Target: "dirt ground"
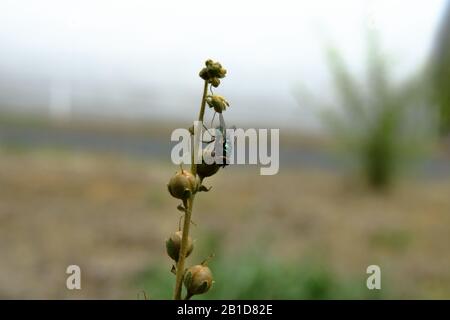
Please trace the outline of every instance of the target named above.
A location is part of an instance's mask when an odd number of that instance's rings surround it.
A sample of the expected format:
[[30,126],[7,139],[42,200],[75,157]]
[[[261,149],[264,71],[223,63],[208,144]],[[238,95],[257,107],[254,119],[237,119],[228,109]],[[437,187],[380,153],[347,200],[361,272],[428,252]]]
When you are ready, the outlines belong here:
[[[164,251],[164,240],[176,227],[180,214],[175,208],[178,203],[166,192],[166,183],[176,167],[141,159],[124,158],[108,155],[45,151],[2,151],[0,155],[0,298],[117,298],[136,299],[137,291],[129,284],[132,278],[151,264],[171,264]],[[250,247],[262,238],[268,254],[282,258],[300,257],[313,253],[322,257],[339,273],[364,275],[368,264],[379,264],[382,268],[385,287],[395,290],[398,297],[450,298],[450,180],[404,180],[386,195],[374,194],[348,176],[325,171],[313,171],[301,168],[282,171],[276,176],[260,176],[256,167],[245,169],[231,167],[226,169],[205,183],[214,187],[209,194],[195,200],[193,235],[202,235],[202,230],[220,234],[226,252],[234,252],[244,247]],[[66,290],[66,267],[72,264],[80,265],[82,272],[82,290]]]

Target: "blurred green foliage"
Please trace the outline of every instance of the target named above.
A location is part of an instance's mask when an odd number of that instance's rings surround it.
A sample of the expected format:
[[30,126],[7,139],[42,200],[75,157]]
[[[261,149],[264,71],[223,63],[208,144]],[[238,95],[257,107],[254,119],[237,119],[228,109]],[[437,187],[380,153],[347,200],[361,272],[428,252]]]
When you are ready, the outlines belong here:
[[[207,247],[195,248],[201,253],[189,259],[201,261],[199,257],[207,252],[211,252],[211,248],[215,248],[216,256],[209,261],[209,265],[213,273],[214,283],[210,291],[203,295],[193,297],[193,299],[378,299],[388,297],[389,290],[384,288],[380,291],[367,289],[366,284],[367,275],[363,272],[357,276],[349,278],[341,276],[334,272],[324,260],[313,255],[301,259],[285,260],[269,256],[256,247],[247,249],[231,255],[220,250],[221,238],[212,235],[203,237],[209,240]],[[171,299],[175,276],[170,273],[170,265],[157,265],[150,266],[135,278],[132,285],[138,292],[144,290],[149,299]]]
[[344,150],[349,151],[361,166],[364,175],[370,186],[376,189],[384,189],[390,185],[399,170],[404,168],[406,164],[422,153],[434,134],[434,125],[427,104],[428,89],[424,83],[424,73],[420,72],[399,84],[393,81],[387,66],[386,60],[381,52],[376,33],[368,33],[367,68],[367,79],[358,82],[350,72],[338,50],[331,47],[327,52],[328,63],[337,93],[337,98],[333,106],[326,106],[323,116],[326,127]]
[[397,252],[402,252],[406,250],[410,245],[413,239],[412,234],[405,230],[399,229],[380,229],[375,232],[369,236],[369,241],[372,246],[378,248],[382,248]]
[[[365,287],[366,275],[362,273],[361,278],[345,279],[330,270],[321,263],[315,262],[285,262],[253,256],[244,255],[237,257],[217,260],[210,263],[215,282],[211,290],[205,294],[192,299],[378,299],[387,297],[386,291],[369,290]],[[133,285],[137,291],[144,290],[150,299],[171,299],[174,280],[170,273],[170,267],[152,266],[138,276]]]
[[432,63],[432,82],[431,80],[434,103],[438,106],[440,130],[441,134],[446,134],[450,133],[450,92],[449,88],[450,84],[450,34],[448,31],[450,27],[450,3],[448,3],[446,11],[438,36]]

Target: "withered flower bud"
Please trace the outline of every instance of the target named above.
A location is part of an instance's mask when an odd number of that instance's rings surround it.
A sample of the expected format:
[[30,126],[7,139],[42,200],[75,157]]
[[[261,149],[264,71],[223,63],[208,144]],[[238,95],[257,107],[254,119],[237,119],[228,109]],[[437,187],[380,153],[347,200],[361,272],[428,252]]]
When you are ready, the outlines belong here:
[[213,87],[217,88],[220,84],[220,79],[216,78],[212,78],[211,80],[210,78],[210,82]]
[[210,78],[209,74],[208,73],[208,69],[206,68],[204,68],[200,71],[199,76],[204,80],[209,80]]
[[188,297],[195,295],[202,294],[208,291],[211,287],[213,280],[212,274],[210,269],[207,266],[199,264],[201,265],[196,265],[189,268],[186,272],[184,278],[184,284],[187,290]]
[[219,62],[215,62],[210,59],[208,59],[205,63],[206,67],[201,70],[199,74],[200,77],[210,83],[215,87],[216,87],[220,84],[220,80],[218,79],[224,78],[226,75],[226,71]]
[[210,108],[214,108],[215,111],[219,113],[222,113],[222,111],[226,110],[227,107],[229,107],[229,103],[226,101],[224,97],[217,95],[209,95],[206,99],[206,101],[208,105]]
[[[182,231],[178,231],[174,233],[170,236],[170,237],[166,242],[166,247],[167,253],[173,260],[177,262],[179,257],[180,250],[182,239]],[[191,237],[189,235],[188,240],[186,258],[190,255],[193,250],[193,242]]]
[[185,170],[181,170],[181,172],[177,172],[170,180],[168,185],[168,190],[171,195],[176,198],[185,200],[185,199],[189,198],[191,194],[197,192],[198,181],[196,177],[190,172]]

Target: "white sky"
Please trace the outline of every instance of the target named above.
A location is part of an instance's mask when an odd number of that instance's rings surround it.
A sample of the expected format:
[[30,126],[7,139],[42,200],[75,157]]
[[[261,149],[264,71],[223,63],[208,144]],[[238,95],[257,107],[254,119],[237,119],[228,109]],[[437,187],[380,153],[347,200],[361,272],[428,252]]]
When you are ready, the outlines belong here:
[[57,79],[70,83],[81,83],[80,92],[87,95],[95,88],[107,96],[120,100],[122,88],[137,88],[138,92],[149,90],[153,93],[152,101],[143,100],[137,105],[126,110],[113,110],[120,115],[134,117],[159,115],[167,117],[178,116],[181,103],[190,117],[198,107],[195,102],[199,99],[201,84],[197,74],[206,57],[221,61],[230,73],[217,92],[224,93],[233,105],[228,116],[234,121],[253,116],[257,110],[259,121],[276,126],[286,121],[291,124],[300,120],[305,126],[312,125],[314,112],[302,109],[291,94],[296,83],[304,83],[314,93],[321,93],[326,88],[327,72],[322,47],[330,39],[341,50],[355,73],[362,69],[364,54],[364,27],[368,25],[377,28],[385,51],[389,53],[396,71],[404,75],[418,67],[427,57],[445,1],[370,0],[256,1],[231,0],[223,1],[136,1],[92,0],[86,1],[42,0],[38,1],[2,0],[0,4],[0,72],[17,76]]

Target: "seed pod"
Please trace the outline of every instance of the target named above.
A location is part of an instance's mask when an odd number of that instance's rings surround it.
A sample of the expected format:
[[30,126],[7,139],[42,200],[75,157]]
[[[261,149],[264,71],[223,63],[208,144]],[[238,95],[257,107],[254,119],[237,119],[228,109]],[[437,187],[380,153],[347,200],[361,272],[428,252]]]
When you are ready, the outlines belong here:
[[207,148],[203,153],[202,163],[201,164],[197,164],[197,173],[200,178],[201,182],[204,178],[212,176],[217,173],[221,166],[215,163],[214,153],[214,149],[211,150],[211,148]]
[[[182,231],[178,231],[174,233],[170,236],[170,237],[166,242],[166,247],[167,253],[173,260],[177,262],[179,257],[180,250],[182,239]],[[193,250],[193,242],[191,237],[189,235],[188,240],[186,258],[190,255]]]
[[184,284],[187,290],[188,297],[193,295],[202,294],[208,291],[212,284],[213,279],[211,271],[207,266],[203,265],[196,265],[189,268],[186,272],[184,278]]
[[217,173],[220,168],[220,165],[213,163],[215,164],[207,164],[203,162],[201,163],[203,164],[197,164],[197,173],[201,179],[212,176]]
[[214,149],[214,145],[210,145],[212,146],[212,148],[208,146],[203,152],[202,162],[201,164],[197,164],[197,173],[200,179],[201,180],[202,180],[207,177],[209,177],[217,173],[221,166],[215,163],[214,154],[215,150]]
[[168,190],[171,195],[176,198],[185,200],[185,199],[189,198],[191,194],[196,192],[198,182],[197,178],[193,176],[191,172],[184,170],[180,171],[182,172],[177,172],[170,180],[168,185]]

